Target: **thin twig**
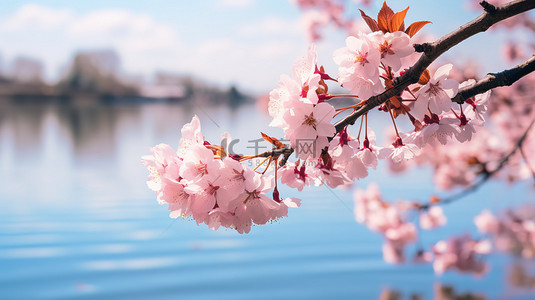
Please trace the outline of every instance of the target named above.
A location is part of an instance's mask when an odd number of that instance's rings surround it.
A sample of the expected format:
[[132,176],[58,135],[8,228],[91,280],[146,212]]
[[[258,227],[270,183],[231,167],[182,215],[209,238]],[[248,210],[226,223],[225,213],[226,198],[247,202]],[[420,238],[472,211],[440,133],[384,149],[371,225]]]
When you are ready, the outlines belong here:
[[515,147],[504,157],[500,161],[497,167],[491,171],[484,172],[480,178],[480,180],[461,191],[455,194],[448,197],[443,198],[438,202],[429,202],[421,205],[417,208],[424,210],[434,205],[443,204],[447,204],[458,200],[476,191],[477,190],[503,168],[509,160],[517,151],[521,150],[522,145],[527,137],[529,132],[535,123],[535,118],[527,128],[515,145]]
[[529,59],[522,63],[510,69],[497,73],[490,73],[473,85],[462,88],[458,91],[458,94],[451,100],[461,104],[468,99],[476,95],[497,87],[505,86],[509,86],[524,76],[534,71],[535,71],[535,55]]
[[523,158],[527,166],[530,171],[533,178],[535,181],[535,171],[531,166],[523,149],[521,145],[519,149],[519,150],[521,154],[522,158]]

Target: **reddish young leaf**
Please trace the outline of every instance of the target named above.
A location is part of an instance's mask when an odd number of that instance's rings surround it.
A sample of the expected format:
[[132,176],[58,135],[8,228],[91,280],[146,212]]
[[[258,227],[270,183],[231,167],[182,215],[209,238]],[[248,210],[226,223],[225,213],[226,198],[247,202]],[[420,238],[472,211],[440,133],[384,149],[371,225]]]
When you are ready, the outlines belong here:
[[428,83],[430,79],[430,74],[428,70],[426,69],[421,75],[418,81],[418,83],[424,85]]
[[328,86],[325,81],[326,80],[321,79],[319,82],[319,86],[316,91],[317,94],[327,94],[328,92]]
[[372,32],[379,31],[380,31],[379,27],[378,26],[377,21],[370,17],[366,15],[363,11],[359,9],[361,13],[361,15],[364,20],[368,26],[370,28]]
[[395,13],[392,18],[390,25],[390,32],[400,31],[404,31],[405,30],[404,21],[406,14],[409,8],[408,6],[405,10]]
[[401,97],[397,96],[393,96],[395,97],[391,97],[389,100],[392,106],[396,108],[400,108],[402,103],[401,102]]
[[393,83],[391,79],[385,79],[385,82],[384,82],[386,89],[390,89],[390,88],[394,87]]
[[275,138],[269,136],[261,132],[262,138],[272,144],[278,148],[284,148],[285,146],[285,144],[284,144]]
[[433,195],[430,197],[430,201],[429,202],[433,204],[440,203],[442,201],[441,198],[437,197],[439,196]]
[[406,105],[402,103],[401,104],[399,108],[392,108],[393,117],[396,118],[400,115],[405,115],[409,110],[410,112],[410,108]]
[[[320,87],[316,90],[316,93],[321,94],[327,94],[328,92],[328,86],[325,81],[324,79],[321,79],[319,83]],[[323,66],[319,66],[321,67],[319,69],[321,73],[325,74],[325,70]]]
[[379,29],[385,33],[389,32],[390,26],[391,21],[394,14],[394,13],[391,8],[387,5],[385,0],[383,4],[383,5],[378,14],[377,18]]
[[405,33],[412,37],[424,26],[429,23],[432,23],[429,21],[419,21],[411,24],[405,31]]

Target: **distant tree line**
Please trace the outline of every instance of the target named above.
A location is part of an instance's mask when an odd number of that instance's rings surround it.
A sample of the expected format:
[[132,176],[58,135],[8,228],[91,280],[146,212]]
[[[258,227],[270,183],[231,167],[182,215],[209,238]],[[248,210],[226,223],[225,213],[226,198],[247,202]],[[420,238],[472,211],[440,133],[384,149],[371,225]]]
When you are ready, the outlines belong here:
[[[91,50],[77,52],[72,59],[58,81],[51,83],[45,80],[43,63],[36,59],[27,57],[19,57],[14,60],[9,69],[0,72],[0,96],[21,97],[49,96],[56,97],[70,97],[82,94],[102,98],[144,97],[151,98],[167,98],[178,101],[188,99],[203,103],[218,104],[226,104],[232,106],[236,106],[252,99],[252,98],[240,92],[234,85],[224,90],[213,85],[206,84],[204,80],[196,79],[189,75],[184,75],[161,72],[156,73],[152,83],[148,84],[142,80],[125,74],[121,70],[121,61],[119,55],[114,50]],[[158,87],[165,92],[156,96],[150,95],[144,92],[147,86]],[[165,90],[171,90],[176,91],[166,97]],[[182,92],[176,93],[177,87]]]

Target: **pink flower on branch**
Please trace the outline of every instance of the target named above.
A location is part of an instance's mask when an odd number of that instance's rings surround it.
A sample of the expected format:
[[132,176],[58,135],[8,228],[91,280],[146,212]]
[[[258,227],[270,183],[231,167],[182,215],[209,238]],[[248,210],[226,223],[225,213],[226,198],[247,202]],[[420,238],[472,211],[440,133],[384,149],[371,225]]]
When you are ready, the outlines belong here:
[[[299,199],[293,198],[280,199],[277,192],[277,197],[268,197],[267,193],[274,188],[274,181],[272,176],[264,176],[246,167],[235,159],[225,155],[225,147],[210,145],[202,135],[199,121],[196,115],[191,122],[187,124],[181,129],[184,135],[181,139],[178,154],[170,146],[162,144],[151,149],[152,155],[144,156],[142,160],[150,172],[147,182],[150,188],[155,191],[159,204],[168,204],[171,217],[191,217],[199,223],[206,223],[209,228],[216,229],[220,227],[234,228],[240,233],[248,233],[253,223],[260,225],[287,216],[288,207],[297,207],[301,204]],[[227,133],[224,138],[230,139]]]
[[[313,44],[304,56],[294,61],[291,76],[281,75],[277,88],[271,91],[268,110],[273,119],[270,125],[281,128],[289,145],[262,133],[262,137],[273,146],[263,153],[243,156],[227,153],[230,143],[210,144],[202,134],[199,120],[196,116],[182,128],[182,137],[176,152],[169,145],[157,145],[142,161],[149,170],[147,183],[154,192],[159,203],[168,205],[171,217],[191,218],[215,230],[221,227],[234,229],[240,233],[248,233],[253,225],[262,225],[286,216],[290,207],[299,207],[300,199],[281,197],[277,184],[285,184],[302,192],[305,186],[326,184],[331,187],[349,186],[353,180],[367,177],[369,168],[376,169],[379,159],[388,159],[400,171],[411,165],[427,163],[433,167],[435,182],[441,188],[472,185],[477,178],[488,178],[503,166],[504,148],[520,149],[506,157],[511,170],[500,175],[512,181],[535,174],[529,167],[529,155],[535,142],[522,131],[524,122],[534,118],[529,100],[534,86],[530,81],[514,91],[521,98],[523,106],[501,94],[488,106],[489,92],[466,99],[461,98],[497,81],[490,75],[477,82],[467,80],[460,85],[449,77],[452,64],[441,66],[431,77],[426,69],[451,43],[440,38],[436,43],[414,45],[412,38],[428,21],[415,22],[405,29],[404,17],[407,10],[395,13],[384,3],[377,21],[361,13],[372,34],[359,33],[346,39],[346,46],[335,51],[333,58],[338,67],[338,81],[331,78],[322,67],[318,68],[316,48]],[[406,248],[419,240],[417,225],[426,230],[442,227],[447,221],[442,209],[431,202],[424,204],[406,201],[387,202],[381,196],[377,187],[355,193],[355,219],[383,236],[383,258],[390,263],[404,263]],[[490,252],[490,243],[474,240],[467,235],[437,242],[429,252],[419,245],[414,261],[432,261],[436,273],[452,270],[482,274],[487,268],[480,256]],[[480,231],[496,236],[496,244],[527,257],[535,255],[535,221],[514,216],[504,220],[487,213],[477,217],[476,222]],[[376,145],[374,133],[368,125],[368,112],[379,105],[379,111],[389,113],[395,129],[395,141],[390,145]],[[350,94],[330,94],[328,84],[336,83],[349,90]],[[495,125],[497,134],[475,126],[483,125],[485,113]],[[243,162],[252,159],[267,162],[266,168],[247,168]],[[334,8],[329,15],[346,28],[351,24],[341,22],[341,13]],[[415,129],[410,132],[403,132],[402,118],[408,118]],[[349,127],[357,122],[361,124],[355,139],[349,133]],[[359,102],[344,106],[342,98],[361,98]],[[350,114],[332,125],[333,119],[343,113]],[[415,49],[426,54],[417,63]],[[425,69],[416,86],[414,73],[421,73]],[[309,144],[307,150],[300,150],[302,140]],[[469,77],[465,73],[457,77],[461,82]],[[463,105],[452,104],[452,97],[457,102]],[[464,89],[456,98],[459,87]],[[523,144],[519,140],[520,136],[527,141]],[[299,157],[293,162],[292,153]],[[311,1],[316,4],[331,2]]]
[[436,274],[441,274],[447,270],[454,269],[463,272],[475,273],[477,275],[483,275],[488,269],[488,267],[483,260],[481,260],[480,255],[489,254],[491,249],[490,242],[486,240],[478,241],[472,240],[469,235],[463,235],[444,241],[439,241],[433,248],[433,252],[435,256],[433,267]]
[[378,94],[384,90],[379,78],[379,67],[381,55],[379,51],[369,37],[371,34],[367,35],[361,34],[356,37],[351,36],[346,39],[346,47],[336,50],[333,56],[335,63],[339,65],[339,73],[338,80],[341,85],[357,95],[362,99],[367,99],[372,96]]
[[397,31],[392,33],[389,32],[384,34],[381,32],[374,32],[370,37],[374,44],[380,54],[381,60],[385,65],[391,67],[393,72],[396,72],[400,70],[402,66],[402,59],[414,53],[415,51],[413,45],[411,44],[410,37],[405,33],[401,31]]
[[443,112],[449,112],[452,105],[451,99],[457,94],[459,84],[455,80],[446,78],[454,65],[450,64],[447,64],[437,69],[434,74],[426,84],[420,89],[416,93],[417,98],[411,111],[412,115],[420,120],[424,120],[424,115],[428,113],[428,110],[436,114],[440,114]]
[[432,206],[426,211],[421,213],[419,217],[419,224],[422,229],[429,230],[437,228],[443,226],[448,222],[445,216],[441,207],[437,206]]
[[[470,119],[472,123],[479,126],[483,126],[485,120],[484,116],[487,110],[488,101],[490,97],[491,92],[490,90],[482,94],[479,94],[473,97],[466,100],[465,103],[467,104],[464,108],[464,115],[466,115],[466,118]],[[460,84],[458,88],[463,88],[475,84],[475,80],[471,79]]]
[[312,155],[318,157],[322,149],[328,146],[328,142],[327,138],[333,136],[336,132],[334,125],[330,123],[335,114],[335,110],[330,104],[322,102],[316,105],[302,102],[296,102],[287,116],[285,120],[289,126],[286,132],[286,138],[291,141],[291,145],[295,148],[299,146],[300,141],[306,141],[313,142],[316,151],[296,151],[296,153],[301,159],[305,159]]

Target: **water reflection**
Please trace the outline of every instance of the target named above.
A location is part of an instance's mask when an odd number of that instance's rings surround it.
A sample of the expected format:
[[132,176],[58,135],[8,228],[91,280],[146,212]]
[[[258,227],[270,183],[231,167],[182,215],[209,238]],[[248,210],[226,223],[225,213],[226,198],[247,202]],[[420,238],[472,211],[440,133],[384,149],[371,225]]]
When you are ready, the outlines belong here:
[[379,300],[403,300],[401,299],[420,300],[430,299],[437,300],[486,300],[487,298],[483,295],[475,293],[465,292],[459,292],[452,286],[439,284],[435,284],[434,289],[434,294],[432,298],[427,298],[420,294],[416,293],[408,293],[404,295],[403,293],[397,290],[386,289],[380,294]]
[[[260,130],[278,138],[282,132],[268,129],[269,118],[252,106],[242,106],[234,110],[215,106],[203,107],[163,103],[99,105],[17,105],[3,103],[0,111],[0,299],[29,298],[70,299],[74,298],[97,299],[144,299],[185,297],[199,299],[263,299],[286,298],[329,299],[334,298],[389,299],[483,299],[465,297],[465,292],[442,292],[443,298],[432,288],[436,279],[429,265],[390,266],[382,261],[379,237],[355,223],[351,209],[351,190],[310,189],[299,194],[305,199],[303,207],[290,213],[290,217],[272,225],[253,228],[251,235],[241,236],[230,230],[211,231],[190,221],[169,219],[165,208],[157,205],[154,195],[144,184],[147,174],[139,159],[148,152],[148,147],[159,143],[178,144],[181,125],[190,121],[193,114],[199,114],[207,140],[216,140],[226,129],[241,141],[236,147],[236,152],[249,152],[247,141],[257,139]],[[506,262],[502,259],[491,260],[495,272],[481,280],[454,274],[445,275],[446,281],[458,290],[490,295],[502,293],[505,298],[514,298],[518,293],[506,286],[503,275]],[[532,267],[512,275],[523,289],[531,280],[517,274],[531,274]],[[470,210],[464,207],[455,217],[471,219]],[[380,290],[386,285],[394,287],[390,292]]]
[[529,289],[533,290],[535,287],[535,273],[533,273],[533,262],[529,262],[523,261],[525,262],[515,262],[510,265],[509,270],[508,281],[513,287],[517,287]]

